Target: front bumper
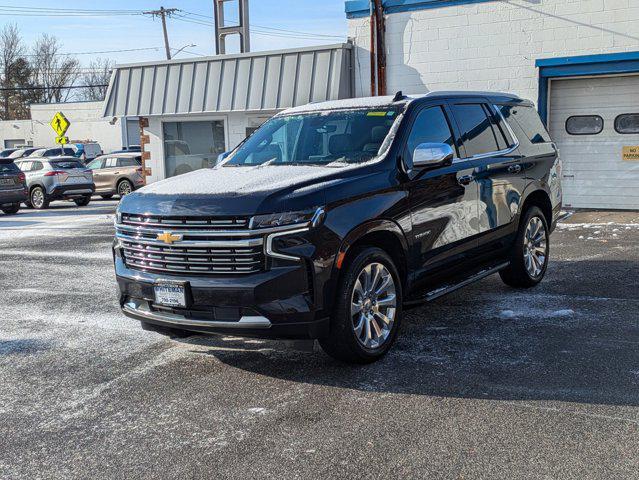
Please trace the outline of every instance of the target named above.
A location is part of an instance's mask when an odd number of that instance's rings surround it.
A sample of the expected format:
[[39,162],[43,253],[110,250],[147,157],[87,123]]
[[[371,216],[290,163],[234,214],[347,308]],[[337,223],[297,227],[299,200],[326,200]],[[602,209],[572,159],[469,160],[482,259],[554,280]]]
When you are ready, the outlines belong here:
[[10,205],[23,202],[27,200],[28,196],[28,191],[25,187],[20,187],[20,188],[8,190],[0,190],[0,206]]
[[203,333],[216,334],[229,334],[251,337],[293,339],[316,339],[328,334],[329,318],[323,318],[315,306],[305,264],[301,262],[295,265],[280,267],[249,275],[179,277],[179,281],[187,282],[190,300],[188,309],[165,307],[155,304],[154,286],[158,281],[175,280],[175,277],[129,269],[117,254],[115,258],[116,275],[120,291],[120,303],[123,313],[129,317],[153,324]]

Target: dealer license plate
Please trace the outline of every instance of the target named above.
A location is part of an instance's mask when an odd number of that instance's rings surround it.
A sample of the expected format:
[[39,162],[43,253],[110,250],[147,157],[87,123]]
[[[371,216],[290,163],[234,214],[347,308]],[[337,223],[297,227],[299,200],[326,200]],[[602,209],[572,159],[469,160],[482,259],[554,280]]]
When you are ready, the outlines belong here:
[[0,185],[14,185],[14,183],[13,179],[0,179]]
[[160,305],[174,307],[186,307],[186,293],[184,285],[168,284],[159,284],[154,286],[155,298],[155,303]]

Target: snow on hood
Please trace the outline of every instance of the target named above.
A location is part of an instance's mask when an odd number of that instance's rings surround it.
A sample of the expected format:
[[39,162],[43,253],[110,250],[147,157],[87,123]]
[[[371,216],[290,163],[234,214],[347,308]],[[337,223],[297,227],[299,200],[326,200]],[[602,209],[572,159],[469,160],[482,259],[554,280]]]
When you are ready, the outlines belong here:
[[344,169],[318,166],[279,166],[267,165],[265,166],[241,167],[218,167],[211,169],[202,169],[153,183],[137,191],[140,193],[162,195],[214,195],[235,194],[239,195],[273,191],[310,181],[317,181],[337,173]]
[[290,108],[278,113],[277,116],[304,113],[308,113],[320,111],[326,111],[342,109],[352,109],[384,107],[409,103],[412,99],[407,97],[399,102],[393,102],[394,96],[379,96],[377,97],[363,97],[348,99],[328,101],[308,104]]

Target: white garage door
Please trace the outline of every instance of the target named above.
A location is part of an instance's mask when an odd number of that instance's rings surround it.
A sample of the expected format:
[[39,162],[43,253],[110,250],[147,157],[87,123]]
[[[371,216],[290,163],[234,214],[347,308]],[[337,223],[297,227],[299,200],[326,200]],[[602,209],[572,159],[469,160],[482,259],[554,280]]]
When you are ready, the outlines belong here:
[[639,75],[552,80],[550,85],[549,128],[552,138],[558,145],[563,163],[563,183],[564,205],[577,208],[626,209],[639,209]]

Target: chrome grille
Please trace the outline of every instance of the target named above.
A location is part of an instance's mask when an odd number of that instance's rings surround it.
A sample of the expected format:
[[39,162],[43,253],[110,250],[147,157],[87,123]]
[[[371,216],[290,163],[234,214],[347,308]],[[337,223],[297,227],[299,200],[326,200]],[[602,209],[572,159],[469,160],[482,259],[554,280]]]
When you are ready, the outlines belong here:
[[[260,232],[237,228],[241,225],[248,226],[248,219],[216,219],[212,218],[196,219],[170,217],[166,218],[159,217],[123,215],[121,224],[116,225],[116,236],[120,241],[123,259],[128,267],[133,269],[171,274],[207,275],[222,274],[246,274],[258,272],[264,269],[265,261],[263,250],[263,238]],[[157,238],[165,232],[175,236],[179,239],[169,244]]]

